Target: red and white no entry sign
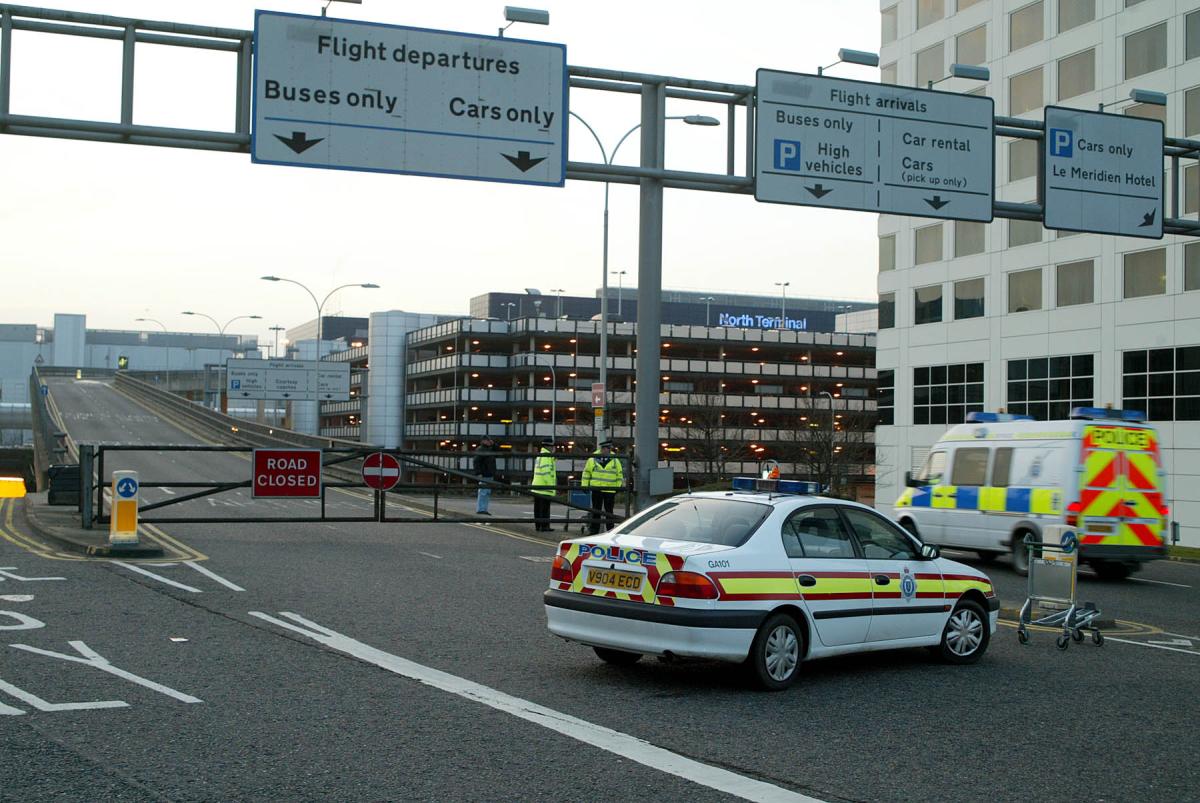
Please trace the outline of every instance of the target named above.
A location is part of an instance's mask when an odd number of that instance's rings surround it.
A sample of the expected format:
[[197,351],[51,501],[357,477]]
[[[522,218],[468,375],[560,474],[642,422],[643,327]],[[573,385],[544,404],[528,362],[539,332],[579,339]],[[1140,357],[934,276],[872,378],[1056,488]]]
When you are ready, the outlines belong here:
[[362,466],[361,473],[364,482],[368,487],[378,490],[391,490],[400,480],[400,463],[394,456],[381,452],[376,452],[365,458]]

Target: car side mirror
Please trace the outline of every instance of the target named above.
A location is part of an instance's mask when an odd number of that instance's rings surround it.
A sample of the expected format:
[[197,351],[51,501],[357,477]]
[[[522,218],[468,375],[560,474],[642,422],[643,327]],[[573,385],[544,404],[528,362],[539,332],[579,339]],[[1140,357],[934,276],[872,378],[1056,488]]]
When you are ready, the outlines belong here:
[[913,488],[922,487],[923,482],[914,478],[911,471],[906,471],[905,476],[905,483],[907,487]]
[[923,544],[921,547],[921,556],[927,560],[933,560],[940,557],[940,550],[937,545],[929,544]]

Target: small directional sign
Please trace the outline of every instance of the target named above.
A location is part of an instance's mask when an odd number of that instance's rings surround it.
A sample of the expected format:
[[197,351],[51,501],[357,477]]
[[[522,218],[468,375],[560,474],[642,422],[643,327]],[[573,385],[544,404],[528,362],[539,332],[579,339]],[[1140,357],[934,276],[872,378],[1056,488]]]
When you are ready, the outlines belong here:
[[254,121],[250,154],[256,163],[413,174],[556,186],[564,185],[567,137],[567,73],[565,45],[263,11],[257,11],[255,31]]
[[760,69],[757,75],[757,120],[755,198],[760,201],[869,211],[925,217],[991,221],[994,192],[994,104],[990,98]]
[[1164,126],[1161,121],[1129,116],[1051,106],[1045,108],[1045,134],[1042,195],[1045,228],[1159,239],[1163,237],[1163,153]]

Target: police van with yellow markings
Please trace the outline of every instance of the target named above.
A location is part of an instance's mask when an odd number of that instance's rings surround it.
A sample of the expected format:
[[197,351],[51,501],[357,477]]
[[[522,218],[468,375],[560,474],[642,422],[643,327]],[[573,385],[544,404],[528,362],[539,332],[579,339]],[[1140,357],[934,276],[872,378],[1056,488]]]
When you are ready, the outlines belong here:
[[662,657],[704,657],[744,663],[754,679],[768,690],[784,689],[795,680],[801,661],[847,653],[926,645],[952,663],[973,663],[982,656],[996,627],[999,603],[989,578],[977,570],[940,557],[937,546],[925,545],[866,505],[817,496],[816,484],[780,479],[737,478],[731,491],[679,495],[655,505],[606,534],[561,542],[544,599],[549,630],[562,638],[592,647],[602,661],[629,665],[646,653]]
[[1017,572],[1028,572],[1028,555],[1022,539],[1029,533],[1040,539],[1044,526],[1064,524],[1079,532],[1080,558],[1103,578],[1122,579],[1144,562],[1165,556],[1170,511],[1165,502],[1166,483],[1157,434],[1140,413],[1102,408],[1075,408],[1069,420],[1036,421],[1029,417],[982,412],[969,414],[966,423],[953,427],[935,444],[917,476],[907,476],[907,488],[895,503],[894,514],[899,523],[926,543],[977,551],[984,560],[1010,552]]

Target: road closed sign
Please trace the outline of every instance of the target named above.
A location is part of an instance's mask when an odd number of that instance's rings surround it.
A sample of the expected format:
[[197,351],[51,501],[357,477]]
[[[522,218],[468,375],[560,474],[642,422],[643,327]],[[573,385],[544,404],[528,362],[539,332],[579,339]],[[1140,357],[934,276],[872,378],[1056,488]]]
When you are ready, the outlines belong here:
[[257,498],[321,498],[321,477],[322,455],[321,450],[311,449],[256,449],[253,453],[253,466],[252,497]]

